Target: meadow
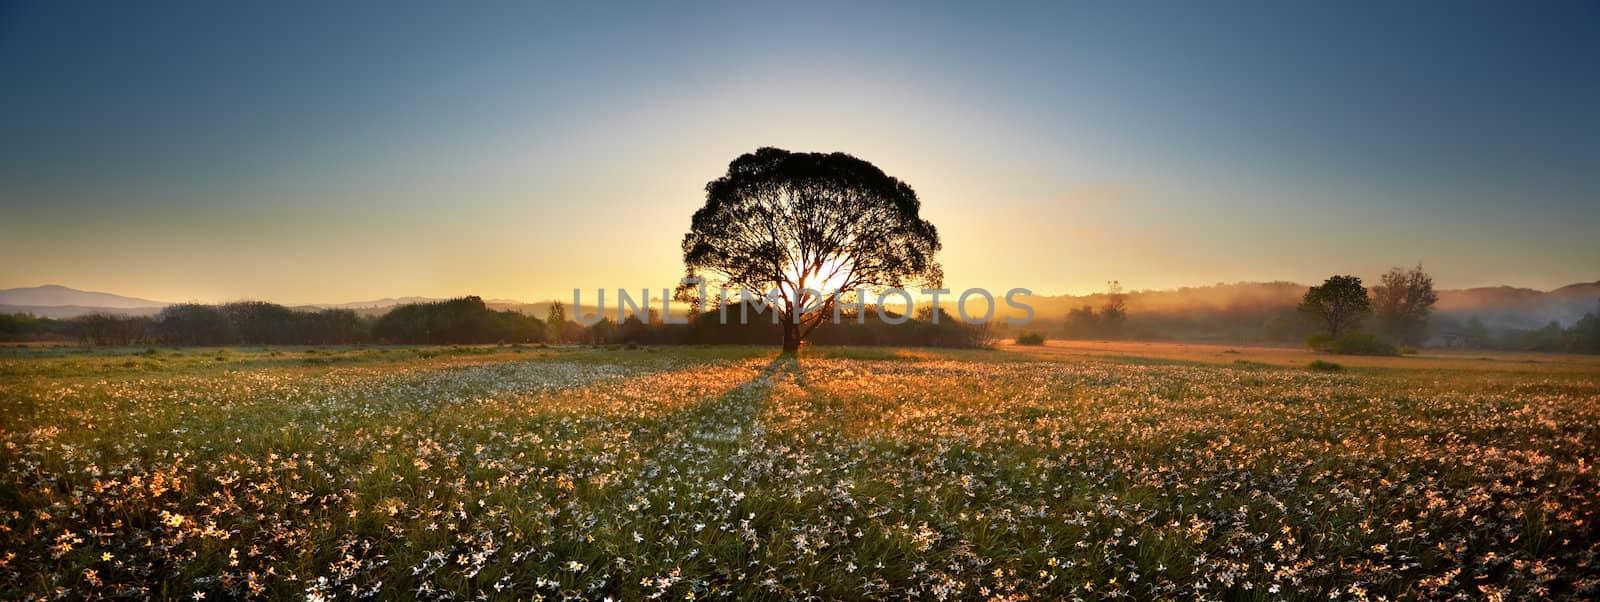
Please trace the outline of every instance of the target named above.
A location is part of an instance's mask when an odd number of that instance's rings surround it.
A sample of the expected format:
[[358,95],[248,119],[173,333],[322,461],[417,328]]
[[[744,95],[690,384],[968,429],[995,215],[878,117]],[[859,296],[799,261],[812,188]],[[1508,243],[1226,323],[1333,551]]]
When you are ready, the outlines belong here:
[[[775,360],[774,349],[749,347],[547,348],[521,346],[118,349],[19,346],[0,351],[0,598],[333,599],[1232,599],[1236,600],[1589,599],[1600,597],[1600,473],[1600,360],[1551,355],[1445,354],[1347,361],[1289,349],[1120,343],[1054,343],[994,350],[811,348],[799,362]],[[1343,366],[1310,369],[1321,358]]]

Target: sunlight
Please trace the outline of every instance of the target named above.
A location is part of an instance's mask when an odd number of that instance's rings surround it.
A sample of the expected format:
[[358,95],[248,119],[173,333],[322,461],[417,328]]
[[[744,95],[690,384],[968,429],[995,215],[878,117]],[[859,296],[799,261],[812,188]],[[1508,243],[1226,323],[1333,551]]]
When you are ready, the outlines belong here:
[[[797,265],[790,267],[787,279],[794,290],[786,290],[783,295],[793,302],[798,289],[807,288],[820,292],[824,298],[841,290],[850,282],[850,274],[844,258],[835,257],[823,260],[815,269],[805,270]],[[808,296],[795,303],[796,308],[807,306],[816,302]],[[821,309],[817,307],[810,310]]]

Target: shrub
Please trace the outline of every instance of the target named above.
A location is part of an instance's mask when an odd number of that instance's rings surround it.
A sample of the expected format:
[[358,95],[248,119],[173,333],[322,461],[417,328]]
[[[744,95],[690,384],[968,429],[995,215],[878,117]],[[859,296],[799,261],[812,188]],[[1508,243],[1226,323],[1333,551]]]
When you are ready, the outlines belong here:
[[1332,372],[1337,371],[1341,371],[1345,368],[1341,364],[1320,360],[1314,360],[1308,364],[1308,369],[1320,371],[1328,371]]
[[1351,355],[1399,355],[1399,350],[1394,346],[1369,333],[1359,332],[1350,332],[1335,338],[1324,335],[1314,335],[1306,339],[1308,347],[1320,351],[1331,353]]
[[1029,332],[1019,335],[1016,339],[1016,344],[1021,345],[1027,345],[1034,346],[1043,345],[1045,341],[1044,334],[1037,332]]

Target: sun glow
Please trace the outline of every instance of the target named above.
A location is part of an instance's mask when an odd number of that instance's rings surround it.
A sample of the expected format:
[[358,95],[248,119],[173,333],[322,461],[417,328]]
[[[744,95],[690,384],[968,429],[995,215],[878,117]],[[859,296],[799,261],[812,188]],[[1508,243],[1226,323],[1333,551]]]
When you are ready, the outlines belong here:
[[[790,301],[795,301],[797,293],[809,289],[808,293],[800,297],[794,304],[797,308],[805,307],[807,311],[821,309],[823,302],[851,284],[851,274],[845,258],[827,258],[809,268],[805,268],[797,263],[789,269],[783,293]],[[813,293],[821,293],[820,297]]]

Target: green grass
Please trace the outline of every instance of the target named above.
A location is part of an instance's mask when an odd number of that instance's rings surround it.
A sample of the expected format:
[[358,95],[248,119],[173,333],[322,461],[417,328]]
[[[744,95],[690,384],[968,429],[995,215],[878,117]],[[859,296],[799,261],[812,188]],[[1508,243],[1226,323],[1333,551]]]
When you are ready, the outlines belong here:
[[173,598],[433,597],[682,599],[1131,598],[1321,599],[1490,597],[1591,598],[1597,595],[1600,383],[1588,372],[1409,369],[1402,362],[1329,373],[1254,362],[1266,353],[1247,349],[1216,363],[1119,351],[1096,357],[927,349],[808,349],[799,363],[774,362],[772,349],[743,347],[617,348],[486,346],[88,350],[68,347],[0,348],[0,598],[130,596]]

